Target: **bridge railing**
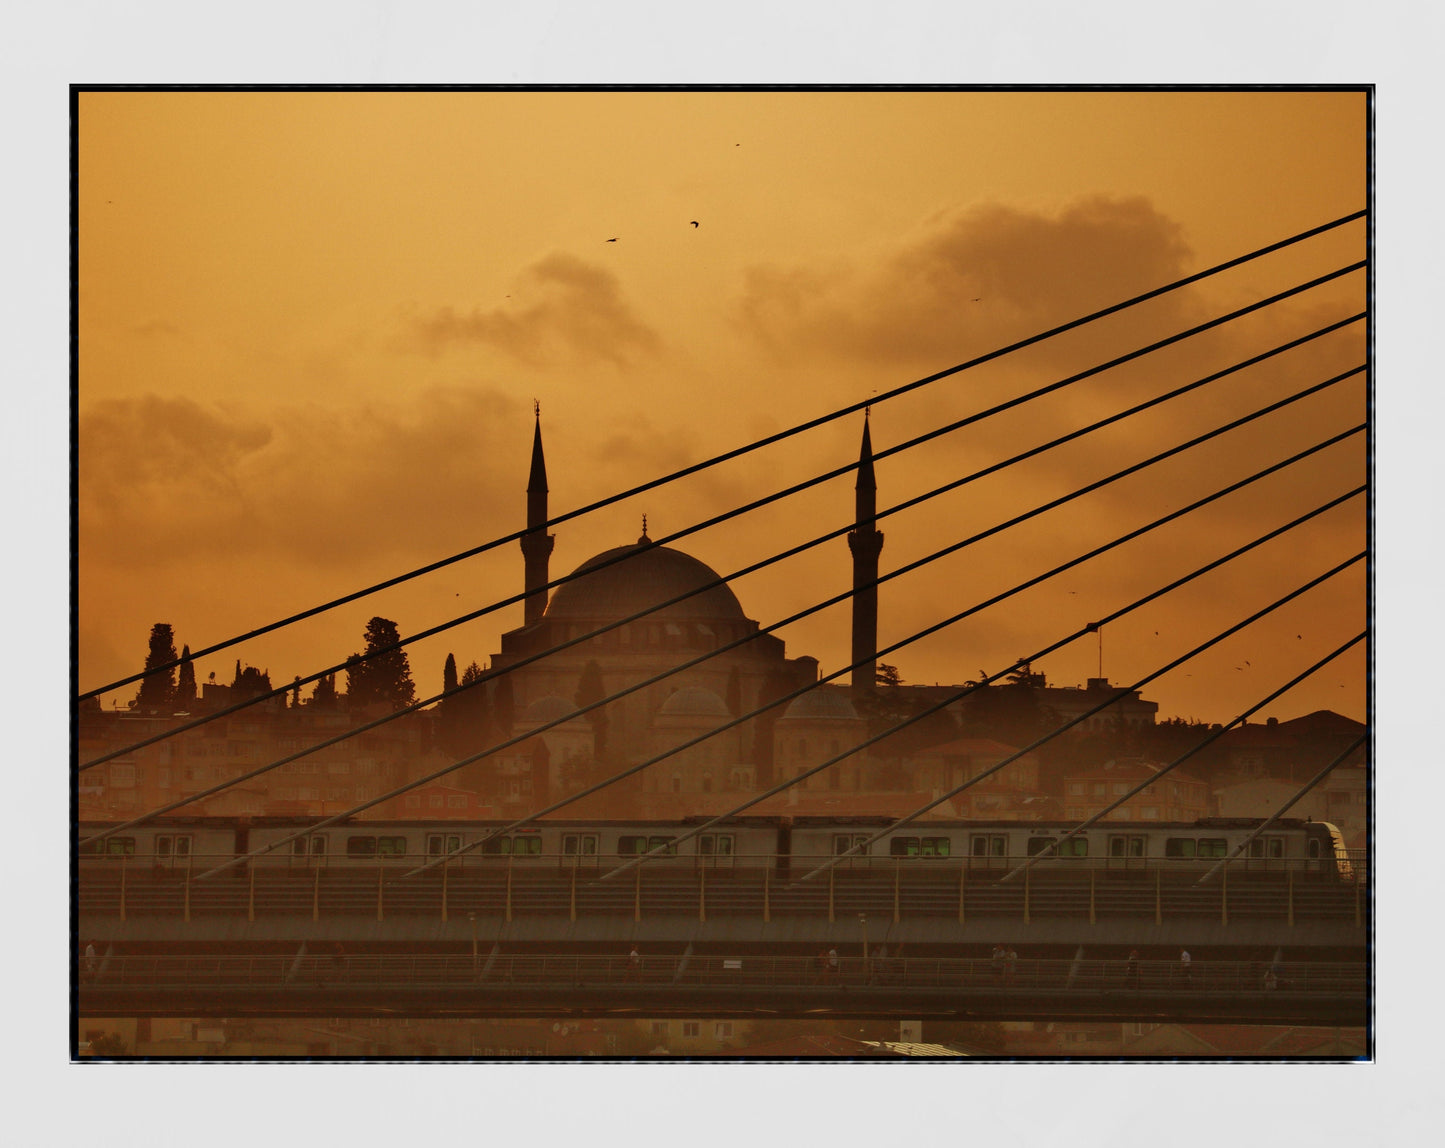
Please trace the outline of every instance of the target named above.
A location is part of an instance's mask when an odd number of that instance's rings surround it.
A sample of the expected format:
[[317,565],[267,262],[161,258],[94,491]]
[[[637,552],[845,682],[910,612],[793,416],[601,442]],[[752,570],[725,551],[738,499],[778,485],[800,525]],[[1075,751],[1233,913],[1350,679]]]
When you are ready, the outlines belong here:
[[[878,854],[846,858],[833,869],[836,875],[903,872],[944,876],[966,874],[971,880],[997,880],[1028,861],[1032,878],[1063,877],[1091,872],[1124,878],[1161,874],[1167,879],[1195,880],[1225,858],[1216,856],[1178,857],[1066,856],[1036,860],[1030,855],[950,856],[909,856]],[[574,873],[589,880],[600,877],[618,865],[637,859],[635,854],[567,854],[552,852],[506,855],[483,854],[474,850],[445,862],[415,880],[440,880],[443,872],[453,876],[477,873]],[[368,875],[405,873],[437,858],[422,853],[391,853],[360,857],[320,854],[292,854],[279,851],[257,856],[210,880],[241,877],[248,871],[299,876],[315,873]],[[703,872],[721,877],[767,870],[782,879],[792,879],[832,859],[830,854],[739,853],[724,855],[680,854],[651,857],[639,867],[645,872]],[[116,852],[78,855],[80,875],[116,873],[124,868],[137,877],[185,879],[237,858],[233,852],[168,855]],[[1346,850],[1339,859],[1238,857],[1228,859],[1225,868],[1231,877],[1284,879],[1288,875],[1342,881],[1368,880],[1369,862],[1366,850]]]
[[646,956],[634,961],[627,956],[530,953],[479,959],[466,955],[405,954],[287,955],[150,954],[111,956],[102,970],[81,976],[81,994],[88,988],[266,988],[302,991],[324,988],[416,988],[523,985],[548,987],[757,988],[879,990],[955,990],[971,992],[1108,992],[1241,994],[1291,992],[1362,995],[1367,991],[1367,970],[1362,963],[1304,962],[1196,961],[1186,968],[1173,961],[1068,960],[905,957],[874,958],[840,957],[835,965],[816,958],[789,956]]
[[779,872],[777,857],[758,858],[772,863],[719,869],[688,864],[641,866],[610,881],[599,880],[605,870],[562,866],[546,856],[470,868],[443,866],[420,877],[408,877],[416,859],[389,856],[364,864],[250,864],[201,882],[194,875],[227,858],[197,854],[170,865],[136,857],[89,858],[80,865],[79,908],[83,917],[274,917],[347,918],[432,917],[443,921],[470,914],[488,918],[549,917],[714,918],[853,917],[860,913],[881,920],[975,916],[1029,920],[1036,916],[1163,920],[1207,916],[1220,920],[1346,920],[1361,925],[1367,905],[1362,881],[1343,882],[1318,869],[1250,869],[1253,859],[1239,859],[1208,885],[1199,886],[1202,863],[1153,858],[1148,867],[1108,868],[1109,859],[1059,859],[1026,871],[1010,882],[1000,880],[1020,858],[875,858],[871,866],[830,871],[808,882],[795,882],[808,862],[794,856],[792,870]]

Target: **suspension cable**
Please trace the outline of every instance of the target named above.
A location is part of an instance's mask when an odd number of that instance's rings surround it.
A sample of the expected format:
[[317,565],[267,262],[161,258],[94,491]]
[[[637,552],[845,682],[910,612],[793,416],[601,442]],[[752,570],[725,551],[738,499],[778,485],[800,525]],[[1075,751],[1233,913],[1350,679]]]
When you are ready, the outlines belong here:
[[[847,599],[861,589],[866,589],[907,573],[947,554],[958,550],[1038,515],[1186,448],[1192,444],[1184,444],[1151,459],[1100,480],[1080,490],[1047,503],[888,573],[873,581],[840,594],[763,628],[756,633],[724,645],[643,681],[521,735],[460,760],[431,777],[422,779],[396,792],[401,792],[503,749],[508,748],[557,725],[681,672],[750,641],[760,634],[765,634]],[[248,780],[381,724],[383,719],[377,720],[339,735],[167,805],[86,839],[86,843],[109,836]],[[1060,569],[1083,561],[1271,474],[1360,432],[1365,427],[1361,425],[1341,433],[1257,472],[1158,520],[1148,526],[1136,529],[1113,543],[1100,547]],[[920,638],[968,615],[966,611],[947,622],[928,628],[904,642],[878,652],[884,655],[910,641]],[[389,794],[351,810],[356,812],[396,794]],[[565,645],[588,640],[593,635],[583,635]],[[534,656],[530,660],[555,652],[564,645]],[[1042,579],[1036,579],[1016,588],[1013,593]],[[1001,600],[1009,595],[1005,593],[992,601]]]
[[[877,395],[813,419],[552,518],[537,527],[513,532],[469,549],[198,650],[189,657],[192,662],[209,655],[480,554],[523,537],[534,529],[547,529],[804,432],[1030,346],[1362,218],[1369,213],[1361,210],[1094,312]],[[187,659],[177,658],[78,695],[81,701],[180,666]]]
[[[811,879],[887,835],[908,824],[978,780],[998,771],[1013,761],[1111,705],[1118,699],[1116,695],[1066,723],[1051,733],[1034,741],[981,774],[935,798],[861,842],[804,875],[796,883]],[[1126,692],[1137,690],[1244,628],[1362,560],[1367,556],[1367,551],[1362,551],[1285,595],[1259,611],[1196,647],[1187,653],[1122,689]],[[1093,632],[1119,615],[1115,614],[1091,625],[1085,632]]]
[[[648,759],[526,817],[488,832],[484,837],[404,875],[418,874],[449,858],[464,853],[490,839],[564,807],[682,751],[793,700],[842,675],[865,665],[866,661],[852,664],[796,689],[764,705]],[[706,829],[774,795],[955,702],[1028,661],[1036,660],[1093,631],[1089,626],[1004,669],[952,697],[773,787],[677,838],[673,842],[687,840]],[[1064,563],[875,652],[867,661],[883,656],[964,619],[1173,520],[1228,492],[1226,489],[1170,514]],[[1366,490],[1362,486],[1327,503],[1266,534],[1127,607],[1121,614],[1138,607],[1322,514]],[[646,854],[605,876],[609,877],[650,857]]]
[[[1099,623],[1079,630],[1060,641],[1016,662],[992,675],[985,675],[982,681],[970,685],[934,705],[845,750],[774,785],[765,791],[752,796],[742,803],[695,826],[669,842],[667,848],[672,848],[738,815],[744,811],[820,773],[866,748],[892,737],[900,730],[934,714],[986,687],[991,682],[1078,639],[1104,623]],[[1275,530],[1190,576],[1194,577],[1259,545],[1338,504],[1346,498],[1362,492],[1362,488]],[[607,880],[662,854],[659,850],[652,850],[610,870],[597,880]],[[954,792],[959,792],[1000,769],[1015,758],[1009,758],[966,782]],[[1087,717],[1117,701],[1117,696],[1083,716]],[[1126,612],[1159,595],[1157,593],[1126,608]],[[1060,567],[1040,577],[1051,577],[1065,567]],[[422,873],[429,865],[413,871]],[[1013,756],[1022,756],[1026,749]],[[1165,590],[1176,588],[1178,582]],[[1074,565],[1080,558],[1066,565]]]
[[[519,743],[536,734],[683,671],[800,619],[851,597],[860,589],[866,589],[903,575],[928,563],[1066,503],[1282,407],[1357,373],[1360,368],[1356,368],[1259,410],[1078,489],[986,530],[905,565],[863,586],[851,589],[734,641],[726,644],[642,682],[593,703],[562,718],[556,719],[527,733],[454,763],[437,777],[492,753]],[[354,728],[263,766],[176,801],[86,839],[86,843],[114,834],[253,778],[278,767],[381,725],[397,716],[392,714]],[[1232,485],[1194,505],[1202,505],[1363,430],[1363,425],[1341,433]],[[590,639],[598,634],[655,611],[658,607],[654,607],[528,657],[500,672],[504,673]],[[417,703],[411,708],[415,709],[448,695],[445,691],[443,695]],[[353,809],[358,811],[387,798],[390,794]],[[106,759],[102,758],[86,764],[87,769]],[[1165,518],[1162,522],[1186,512],[1192,507]],[[889,509],[888,514],[901,509],[906,503]],[[684,594],[673,600],[678,602],[692,595]],[[495,677],[500,671],[492,671],[490,675]]]
[[1367,731],[1362,733],[1342,752],[1311,779],[1242,841],[1232,854],[1222,859],[1199,879],[1195,884],[1202,885],[1210,881],[1217,872],[1241,854],[1250,843],[1257,838],[1305,795],[1338,766],[1344,763],[1369,737]]
[[[1105,420],[1100,421],[1071,435],[1059,438],[1031,452],[1019,455],[998,465],[994,469],[1019,461],[1125,417],[1241,370],[1366,317],[1363,312],[1327,325],[1308,334],[1232,365]],[[116,748],[77,766],[77,770],[85,770],[154,743],[182,734],[296,689],[300,686],[348,668],[355,663],[349,659],[286,685],[248,698],[124,746]],[[1094,368],[930,432],[876,454],[875,461],[889,456],[1063,386],[1198,332],[1211,324],[1206,324]],[[851,525],[779,554],[770,559],[698,587],[684,595],[653,607],[640,615],[625,619],[573,641],[551,648],[553,652],[634,620],[748,573],[817,545],[852,529]],[[668,543],[795,493],[825,479],[829,479],[857,468],[858,463],[851,463],[819,477],[775,493],[665,536],[654,544],[660,545]],[[373,650],[355,660],[361,662],[382,656],[520,601],[534,591],[515,595]],[[594,573],[631,557],[631,551],[624,547],[623,552],[605,561],[591,565],[549,582],[539,589],[546,590]],[[392,720],[431,704],[448,695],[443,693],[394,711],[373,723],[356,728],[351,732],[358,732]],[[458,689],[471,688],[525,663],[516,663],[499,671],[492,671]],[[927,498],[953,489],[990,472],[985,470],[929,493]],[[900,504],[887,513],[892,513],[924,499],[920,497],[908,503]],[[1320,385],[1329,385],[1346,376],[1339,376]],[[1367,369],[1363,365],[1346,374]]]
[[1087,819],[1042,850],[1015,867],[1002,877],[1000,881],[1011,881],[1021,872],[1058,851],[1065,842],[1097,823],[1117,808],[1198,753],[1224,736],[1230,730],[1317,672],[1332,661],[1366,638],[1366,632],[1361,632],[1279,688],[1216,730],[1210,732],[1204,739]]

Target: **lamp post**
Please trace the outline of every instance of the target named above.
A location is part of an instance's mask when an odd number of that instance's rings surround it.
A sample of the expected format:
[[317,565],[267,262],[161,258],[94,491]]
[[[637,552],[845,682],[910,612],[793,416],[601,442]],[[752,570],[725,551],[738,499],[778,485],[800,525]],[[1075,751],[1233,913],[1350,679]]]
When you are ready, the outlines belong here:
[[867,918],[866,913],[859,913],[858,917],[862,936],[862,949],[863,959],[866,966],[869,951],[868,949]]
[[472,966],[474,978],[478,972],[478,945],[476,929],[476,916],[475,912],[468,912],[467,916],[471,925]]

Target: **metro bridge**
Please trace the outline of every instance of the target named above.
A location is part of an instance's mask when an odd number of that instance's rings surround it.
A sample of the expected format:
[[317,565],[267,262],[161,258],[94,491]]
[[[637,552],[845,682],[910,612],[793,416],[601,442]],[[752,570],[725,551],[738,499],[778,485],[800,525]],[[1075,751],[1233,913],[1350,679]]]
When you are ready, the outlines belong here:
[[270,954],[110,955],[78,990],[83,1015],[258,1016],[323,1015],[347,1016],[624,1017],[648,1016],[916,1018],[940,1020],[1047,1019],[1342,1025],[1368,1023],[1367,970],[1358,962],[1295,962],[1266,965],[1256,961],[1195,961],[1186,974],[1176,961],[1072,960],[995,960],[926,957],[840,958],[834,970],[814,958],[748,954],[697,954],[689,950],[681,954],[639,958],[552,953],[297,955]]

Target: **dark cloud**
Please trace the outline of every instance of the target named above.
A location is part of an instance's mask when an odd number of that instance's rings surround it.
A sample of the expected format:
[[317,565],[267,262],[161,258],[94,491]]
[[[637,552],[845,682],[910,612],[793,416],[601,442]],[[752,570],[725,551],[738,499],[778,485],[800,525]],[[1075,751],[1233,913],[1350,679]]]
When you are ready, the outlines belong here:
[[995,204],[982,205],[935,220],[924,237],[896,252],[873,272],[847,266],[750,269],[737,315],[746,330],[773,349],[811,355],[820,351],[887,361],[959,357],[982,348],[982,336],[993,345],[1027,335],[1179,277],[1190,255],[1179,225],[1159,213],[1146,199],[1091,197],[1051,215]]
[[528,363],[542,363],[562,353],[580,359],[598,358],[624,366],[633,352],[652,353],[661,345],[656,333],[636,316],[624,298],[615,274],[564,253],[553,253],[529,268],[519,280],[517,305],[489,309],[475,308],[466,314],[446,306],[412,324],[413,341],[433,352],[473,343],[488,344]]
[[404,403],[373,403],[345,410],[309,405],[272,410],[264,423],[240,412],[203,408],[190,401],[154,397],[101,402],[80,417],[81,539],[90,559],[129,567],[232,554],[243,537],[248,553],[273,553],[314,566],[373,559],[406,562],[418,552],[440,555],[515,526],[496,510],[504,481],[515,487],[526,444],[514,427],[526,424],[523,406],[492,391],[435,387]]

